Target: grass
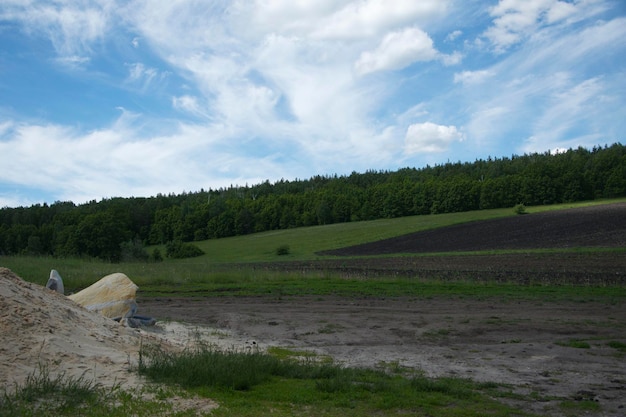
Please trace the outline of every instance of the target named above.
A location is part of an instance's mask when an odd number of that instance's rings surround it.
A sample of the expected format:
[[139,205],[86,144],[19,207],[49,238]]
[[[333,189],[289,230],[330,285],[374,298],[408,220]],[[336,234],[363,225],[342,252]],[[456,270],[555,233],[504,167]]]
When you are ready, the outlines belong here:
[[221,406],[211,414],[217,416],[227,415],[248,416],[264,415],[343,416],[382,416],[402,414],[440,416],[511,416],[528,414],[494,400],[485,390],[493,390],[493,386],[477,384],[469,380],[457,378],[428,379],[417,371],[401,374],[374,369],[346,368],[310,355],[298,355],[279,349],[278,354],[232,350],[222,351],[206,346],[176,354],[169,353],[152,345],[144,350],[140,364],[140,372],[157,382],[179,385],[192,392],[215,399]]
[[610,341],[609,343],[608,341],[608,346],[617,350],[621,353],[626,353],[626,343],[621,342],[617,341]]
[[571,339],[567,341],[559,341],[554,344],[561,346],[574,348],[583,349],[590,349],[591,345],[587,342],[583,340],[575,339]]
[[184,296],[247,296],[260,295],[278,297],[309,295],[365,296],[390,297],[404,296],[426,298],[439,296],[452,297],[470,297],[482,299],[497,297],[507,300],[534,298],[540,300],[604,301],[614,303],[626,298],[626,287],[557,285],[524,285],[503,282],[479,282],[459,276],[457,280],[439,279],[435,270],[425,277],[410,277],[382,276],[365,279],[358,277],[345,278],[338,273],[327,273],[323,271],[287,272],[236,267],[214,266],[188,263],[166,262],[159,264],[138,264],[134,263],[112,264],[94,261],[27,257],[3,257],[0,262],[26,280],[45,285],[51,268],[55,268],[61,273],[68,293],[89,286],[105,275],[123,270],[140,288],[139,297],[171,295]]

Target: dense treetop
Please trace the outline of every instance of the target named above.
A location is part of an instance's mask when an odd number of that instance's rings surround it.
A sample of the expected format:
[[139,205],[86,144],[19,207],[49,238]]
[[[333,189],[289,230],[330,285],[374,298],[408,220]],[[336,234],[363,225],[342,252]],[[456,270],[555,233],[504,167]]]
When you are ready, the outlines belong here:
[[547,153],[480,160],[470,163],[449,163],[421,168],[406,168],[395,171],[370,171],[342,176],[316,176],[306,180],[280,181],[179,194],[161,195],[148,198],[111,198],[79,205],[67,202],[0,209],[0,254],[35,254],[61,256],[91,256],[117,262],[123,257],[124,251],[137,245],[200,240],[246,234],[276,229],[395,217],[509,207],[519,204],[540,205],[626,196],[626,147],[617,143],[609,146],[590,149],[578,148],[555,154]]

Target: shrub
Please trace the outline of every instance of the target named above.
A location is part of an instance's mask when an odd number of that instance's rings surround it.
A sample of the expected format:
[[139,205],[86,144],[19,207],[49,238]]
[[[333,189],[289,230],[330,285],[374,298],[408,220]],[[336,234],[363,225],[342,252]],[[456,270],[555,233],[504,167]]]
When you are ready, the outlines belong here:
[[520,203],[521,204],[517,204],[514,208],[514,212],[519,215],[527,214],[526,208],[525,205]]
[[150,256],[150,260],[153,262],[161,262],[163,261],[163,257],[160,250],[158,248],[154,248]]
[[146,261],[149,259],[149,255],[145,249],[141,240],[136,238],[120,244],[121,254],[121,260],[127,262],[132,261]]
[[183,242],[179,240],[171,241],[166,244],[166,256],[172,258],[177,259],[195,257],[203,255],[204,253],[201,249],[196,246],[192,244]]
[[276,249],[276,255],[281,256],[282,256],[290,254],[290,247],[287,245],[282,245],[277,248]]

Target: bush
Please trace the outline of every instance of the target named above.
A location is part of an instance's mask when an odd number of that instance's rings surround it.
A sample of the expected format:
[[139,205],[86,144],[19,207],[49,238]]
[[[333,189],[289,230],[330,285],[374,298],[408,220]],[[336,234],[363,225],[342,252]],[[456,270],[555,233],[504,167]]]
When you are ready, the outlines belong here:
[[276,249],[276,255],[281,256],[282,256],[290,254],[290,247],[287,245],[282,245],[277,248]]
[[514,208],[514,212],[519,215],[526,214],[527,214],[526,208],[524,204],[517,204]]
[[121,260],[126,262],[139,261],[146,261],[150,258],[141,241],[141,240],[136,238],[136,239],[121,243],[120,245],[121,253]]
[[166,244],[166,256],[175,259],[187,258],[200,256],[204,254],[204,253],[201,249],[194,245],[189,243],[185,243],[179,240],[175,241],[171,241]]
[[160,250],[158,248],[154,248],[150,256],[150,260],[153,262],[161,262],[163,261],[163,257]]

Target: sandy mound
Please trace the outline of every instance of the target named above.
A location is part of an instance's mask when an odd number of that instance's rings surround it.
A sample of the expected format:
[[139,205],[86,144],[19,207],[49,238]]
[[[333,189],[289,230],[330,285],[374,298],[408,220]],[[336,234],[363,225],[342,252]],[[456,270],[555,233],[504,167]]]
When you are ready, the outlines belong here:
[[121,325],[117,322],[85,309],[65,296],[41,286],[24,281],[8,269],[0,267],[0,330],[3,339],[0,345],[0,392],[23,384],[28,376],[37,372],[40,365],[45,365],[53,376],[63,372],[67,376],[84,377],[105,386],[119,385],[124,388],[139,388],[146,382],[135,372],[141,343],[156,343],[171,349],[182,349],[199,340],[221,346],[234,345],[242,342],[231,338],[221,331],[218,339],[214,330],[177,323],[161,323],[150,328],[134,329]]
[[85,376],[107,386],[115,384],[125,385],[138,385],[138,374],[130,372],[131,361],[136,360],[141,340],[141,333],[120,325],[116,322],[88,311],[64,296],[40,286],[26,282],[6,268],[0,268],[0,295],[2,299],[0,306],[0,332],[4,341],[0,346],[0,388],[21,384],[41,365],[47,365],[51,373],[64,372],[68,376]]

